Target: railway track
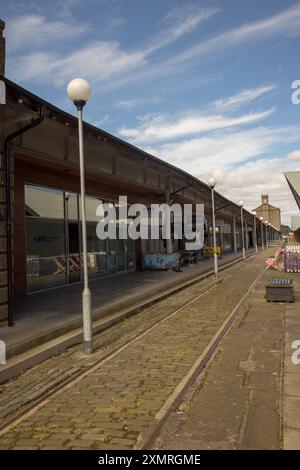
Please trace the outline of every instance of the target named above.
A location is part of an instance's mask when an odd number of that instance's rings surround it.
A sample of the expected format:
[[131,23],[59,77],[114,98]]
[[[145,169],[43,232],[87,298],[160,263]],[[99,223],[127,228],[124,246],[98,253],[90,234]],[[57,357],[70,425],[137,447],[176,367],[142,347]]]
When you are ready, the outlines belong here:
[[135,448],[141,450],[148,449],[152,447],[156,440],[165,422],[170,414],[175,410],[182,400],[188,389],[199,375],[207,366],[209,362],[213,357],[225,336],[234,322],[242,311],[255,285],[262,275],[262,273],[260,273],[237,305],[232,311],[221,327],[213,337],[202,353],[194,363],[188,372],[175,389],[163,406],[156,415],[152,425],[145,433],[141,433],[137,441]]
[[[54,387],[32,402],[25,404],[0,423],[0,437],[5,434],[27,418],[33,415],[40,409],[50,402],[54,398],[70,389],[86,377],[95,372],[132,345],[145,337],[171,318],[176,316],[203,296],[206,295],[233,275],[241,266],[233,266],[230,262],[231,272],[209,283],[195,295],[194,295],[178,307],[173,309],[161,318],[157,319],[152,325],[146,327],[119,346],[88,366],[73,373],[65,380]],[[234,321],[238,317],[255,285],[262,273],[260,272],[238,303],[209,342],[209,343],[177,386],[155,416],[153,422],[148,430],[140,434],[135,445],[137,449],[143,449],[151,447],[158,435],[162,426],[169,415],[177,406],[190,385],[199,374],[207,365]]]

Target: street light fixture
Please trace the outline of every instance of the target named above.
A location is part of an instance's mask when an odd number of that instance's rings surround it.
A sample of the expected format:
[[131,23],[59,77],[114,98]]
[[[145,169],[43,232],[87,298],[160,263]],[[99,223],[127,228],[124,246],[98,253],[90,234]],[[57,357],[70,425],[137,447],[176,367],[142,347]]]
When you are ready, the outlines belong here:
[[266,246],[268,249],[268,229],[267,231],[268,227],[268,223],[269,223],[266,219],[265,224],[266,239]]
[[257,239],[256,221],[256,211],[254,211],[256,210],[252,211],[253,216],[254,228],[255,244],[255,249],[256,253],[258,252]]
[[242,247],[243,259],[245,259],[245,250],[244,233],[244,229],[243,212],[243,208],[244,202],[242,201],[240,201],[239,204],[241,212],[241,219],[242,237]]
[[87,245],[86,222],[85,188],[85,170],[84,161],[82,112],[84,107],[90,96],[91,92],[91,86],[85,79],[77,78],[69,82],[67,89],[67,94],[76,107],[78,114],[78,126],[79,148],[80,170],[81,203],[82,227],[83,266],[84,282],[84,288],[82,294],[83,318],[84,351],[87,355],[93,352],[92,320],[91,297],[88,281]]
[[213,239],[214,259],[214,272],[217,279],[218,273],[218,263],[216,249],[216,236],[215,215],[215,208],[214,193],[214,189],[217,183],[216,178],[212,177],[208,179],[208,184],[211,190],[212,208],[212,213],[213,233]]
[[261,227],[261,245],[263,251],[264,249],[264,242],[263,238],[264,240],[263,229],[263,218],[261,215],[260,219]]

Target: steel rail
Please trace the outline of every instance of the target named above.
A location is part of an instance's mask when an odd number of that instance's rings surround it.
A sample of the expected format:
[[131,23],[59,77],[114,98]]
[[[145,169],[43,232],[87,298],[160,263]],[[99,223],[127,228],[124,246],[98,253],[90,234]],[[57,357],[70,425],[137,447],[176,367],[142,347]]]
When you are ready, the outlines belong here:
[[258,281],[263,274],[269,267],[268,265],[263,271],[259,273],[244,295],[223,323],[199,357],[196,360],[189,370],[165,402],[161,408],[156,414],[148,429],[139,435],[134,449],[146,450],[151,448],[159,436],[165,423],[169,416],[178,406],[182,401],[188,390],[203,370],[207,367],[217,351],[222,341],[231,328],[234,322],[244,309],[248,299]]

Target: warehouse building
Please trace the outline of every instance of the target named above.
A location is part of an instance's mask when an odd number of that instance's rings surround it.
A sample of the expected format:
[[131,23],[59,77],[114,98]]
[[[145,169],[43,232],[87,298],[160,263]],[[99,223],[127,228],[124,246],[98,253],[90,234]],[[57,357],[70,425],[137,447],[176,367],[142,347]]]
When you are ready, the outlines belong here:
[[[80,196],[77,118],[47,102],[4,77],[5,68],[4,23],[0,22],[1,40],[0,46],[1,62],[0,70],[2,87],[5,91],[5,104],[1,104],[0,115],[1,130],[0,139],[1,162],[0,171],[1,218],[0,227],[0,320],[8,320],[10,326],[14,321],[14,304],[16,300],[43,290],[57,288],[81,281]],[[126,195],[129,203],[140,202],[147,205],[169,201],[176,203],[200,203],[205,205],[205,243],[211,245],[212,225],[210,188],[204,183],[187,173],[92,125],[84,123],[84,142],[85,146],[87,227],[89,274],[91,279],[121,274],[140,269],[144,254],[167,251],[166,240],[100,240],[96,235],[96,208],[100,201],[108,201],[117,207],[119,195]],[[224,252],[237,251],[242,245],[241,234],[240,207],[216,192],[217,235],[219,244]],[[246,249],[254,245],[252,214],[244,210]],[[172,240],[172,251],[185,250],[184,241]],[[258,243],[260,239],[260,224],[258,220],[257,225]]]

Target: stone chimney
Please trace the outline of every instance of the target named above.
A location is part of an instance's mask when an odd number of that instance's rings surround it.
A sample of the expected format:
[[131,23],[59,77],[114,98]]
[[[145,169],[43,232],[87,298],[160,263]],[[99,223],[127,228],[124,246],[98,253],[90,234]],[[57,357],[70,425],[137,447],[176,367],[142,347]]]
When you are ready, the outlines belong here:
[[5,23],[4,21],[0,19],[0,74],[4,76],[5,74],[5,38],[3,35],[5,27]]

